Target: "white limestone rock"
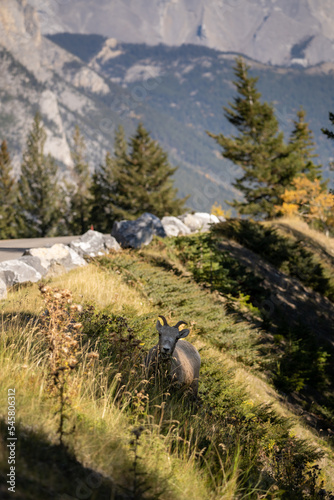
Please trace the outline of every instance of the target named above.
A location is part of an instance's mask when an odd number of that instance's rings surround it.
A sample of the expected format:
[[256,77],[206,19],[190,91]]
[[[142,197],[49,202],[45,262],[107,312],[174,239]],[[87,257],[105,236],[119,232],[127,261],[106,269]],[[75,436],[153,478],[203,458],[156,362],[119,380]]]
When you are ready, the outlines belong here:
[[185,225],[179,218],[172,216],[166,216],[162,218],[161,222],[165,231],[167,236],[170,237],[174,237],[182,235],[190,234],[191,232],[188,226]]
[[83,88],[94,93],[105,95],[110,92],[109,86],[105,82],[100,76],[88,67],[82,67],[75,75],[73,79],[73,85],[79,88]]
[[52,263],[55,262],[65,267],[64,268],[68,271],[77,267],[86,265],[85,260],[74,250],[68,246],[63,244],[55,244],[54,246],[48,247],[32,248],[24,252],[24,255],[37,257],[41,260],[41,265],[48,270]]
[[121,250],[121,247],[117,241],[113,236],[109,235],[103,235],[104,244],[105,248],[109,251],[112,250],[117,252]]
[[43,266],[39,257],[35,256],[23,255],[25,256],[20,257],[18,260],[27,264],[32,267],[43,276],[45,276],[47,272],[47,268]]
[[2,276],[0,276],[0,300],[3,299],[5,299],[7,296],[7,287],[5,282]]
[[[126,0],[100,0],[96,3],[89,0],[27,0],[37,8],[42,22],[42,33],[70,32],[75,33],[94,33],[109,37],[116,37],[120,42],[137,43],[145,43],[149,45],[163,44],[177,46],[184,44],[196,44],[213,48],[225,52],[241,53],[263,63],[282,65],[289,63],[295,56],[296,51],[312,65],[325,61],[332,61],[334,53],[334,12],[332,0],[170,0]],[[112,41],[107,44],[115,51]],[[108,50],[104,51],[108,58]],[[9,4],[14,0],[7,0]]]
[[42,274],[33,267],[28,264],[22,260],[18,259],[13,259],[15,260],[10,260],[0,263],[0,272],[3,277],[5,283],[7,288],[19,283],[32,282],[38,282],[42,278]]
[[90,230],[83,235],[79,239],[74,240],[70,243],[70,247],[78,253],[81,257],[85,256],[94,257],[101,256],[109,252],[110,249],[115,249],[113,250],[120,251],[120,247],[115,238],[111,237],[113,236],[104,235],[98,231]]
[[63,122],[60,114],[57,97],[55,93],[47,89],[42,92],[40,96],[40,108],[42,115],[46,117],[52,123],[54,127],[52,130],[46,126],[47,138],[45,145],[45,152],[50,154],[59,161],[63,163],[68,167],[73,167],[73,161],[71,155],[70,148],[66,138]]
[[211,225],[221,222],[217,216],[207,213],[197,212],[193,214],[188,214],[179,216],[179,219],[189,228],[192,233],[197,231],[204,232],[210,230]]

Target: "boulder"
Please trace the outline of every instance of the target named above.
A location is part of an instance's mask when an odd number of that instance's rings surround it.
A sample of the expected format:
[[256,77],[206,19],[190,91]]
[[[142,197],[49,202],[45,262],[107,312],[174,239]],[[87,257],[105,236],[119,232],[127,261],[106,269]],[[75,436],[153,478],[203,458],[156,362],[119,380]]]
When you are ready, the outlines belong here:
[[137,219],[133,221],[124,220],[119,222],[115,222],[112,229],[112,234],[120,245],[125,248],[139,248],[144,245],[148,245],[152,240],[153,236],[156,235],[163,237],[167,236],[159,218],[149,213],[145,213]]
[[113,250],[117,252],[121,250],[121,248],[119,244],[115,238],[113,236],[109,235],[103,235],[104,243],[105,247],[107,251]]
[[85,261],[78,253],[68,246],[63,244],[54,244],[53,246],[49,247],[32,248],[24,252],[24,256],[30,256],[39,258],[42,266],[47,270],[49,270],[50,265],[55,262],[61,265],[68,271],[77,267],[81,266],[86,265]]
[[52,261],[45,276],[46,279],[52,278],[66,273],[66,268],[61,264],[55,261]]
[[0,263],[0,272],[2,276],[7,288],[12,286],[18,283],[31,282],[37,282],[42,278],[42,274],[36,270],[36,269],[20,258],[20,259],[9,260],[4,262]]
[[166,234],[160,219],[156,216],[150,213],[146,212],[145,212],[136,220],[140,221],[146,221],[148,225],[150,222],[152,225],[153,230],[153,234],[158,236],[161,237],[166,237]]
[[179,216],[179,219],[189,228],[191,232],[196,232],[198,231],[202,232],[210,230],[211,225],[220,222],[217,216],[207,213],[203,213],[197,212],[193,214],[188,214]]
[[166,216],[162,218],[161,222],[167,236],[170,237],[177,237],[175,236],[190,234],[191,232],[188,226],[185,225],[179,218],[171,216]]
[[2,280],[6,287],[11,287],[15,280],[15,272],[11,270],[9,269],[11,268],[3,269],[0,268],[0,280]]
[[3,299],[5,299],[7,296],[7,289],[6,284],[2,276],[0,276],[0,300]]
[[35,269],[37,271],[43,276],[45,276],[47,272],[47,268],[43,266],[42,266],[40,258],[39,258],[35,256],[24,255],[18,259],[19,261],[24,262]]
[[104,254],[109,252],[110,249],[113,249],[117,251],[120,250],[120,247],[116,240],[111,236],[106,236],[99,232],[93,230],[89,230],[83,235],[77,239],[72,241],[69,246],[74,250],[82,257],[86,256],[93,257],[100,256]]

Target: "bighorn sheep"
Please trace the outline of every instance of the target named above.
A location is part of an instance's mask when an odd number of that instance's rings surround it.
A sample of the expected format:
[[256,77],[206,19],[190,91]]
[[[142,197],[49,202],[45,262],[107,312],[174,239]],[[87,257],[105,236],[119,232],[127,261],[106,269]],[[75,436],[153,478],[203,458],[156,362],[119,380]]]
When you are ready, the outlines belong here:
[[192,344],[187,341],[178,341],[184,338],[190,333],[188,329],[179,330],[179,326],[187,323],[180,321],[174,326],[169,326],[166,319],[162,315],[158,316],[163,320],[163,326],[157,319],[156,327],[159,333],[159,341],[148,353],[145,363],[147,370],[155,363],[159,364],[159,361],[170,361],[170,373],[173,379],[182,385],[190,386],[195,397],[197,396],[199,374],[201,362],[200,356],[197,350]]

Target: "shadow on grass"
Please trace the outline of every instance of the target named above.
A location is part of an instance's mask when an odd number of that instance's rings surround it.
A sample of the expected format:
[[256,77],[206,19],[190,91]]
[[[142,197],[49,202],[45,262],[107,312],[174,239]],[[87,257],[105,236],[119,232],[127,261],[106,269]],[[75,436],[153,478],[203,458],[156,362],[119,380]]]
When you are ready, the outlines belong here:
[[325,272],[322,264],[316,261],[313,254],[305,248],[302,241],[293,242],[289,238],[279,235],[275,228],[265,227],[263,225],[248,220],[234,219],[216,225],[214,229],[214,233],[232,239],[261,256],[264,259],[282,271],[300,280],[302,283],[325,296],[334,302],[334,289],[333,285],[325,275]]
[[1,318],[2,316],[2,322],[4,326],[9,326],[10,324],[15,325],[19,325],[23,328],[29,325],[30,326],[37,325],[40,318],[40,316],[27,311],[22,311],[18,312],[10,312],[2,313]]
[[296,239],[301,241],[305,241],[308,247],[315,252],[319,254],[322,259],[328,264],[334,267],[334,258],[332,254],[328,252],[326,248],[322,244],[312,237],[297,229],[283,222],[274,222],[274,226],[284,231],[285,233],[290,234],[296,238]]
[[115,485],[110,478],[104,477],[98,472],[83,466],[68,449],[63,446],[51,444],[48,440],[46,435],[23,426],[17,425],[16,430],[17,435],[16,448],[16,486],[14,494],[8,490],[7,484],[9,468],[7,461],[7,426],[4,420],[0,418],[0,459],[0,497],[4,500],[13,498],[23,500],[43,500],[54,499],[59,500],[90,499],[109,500],[113,498],[117,500],[124,500],[125,497],[116,492]]

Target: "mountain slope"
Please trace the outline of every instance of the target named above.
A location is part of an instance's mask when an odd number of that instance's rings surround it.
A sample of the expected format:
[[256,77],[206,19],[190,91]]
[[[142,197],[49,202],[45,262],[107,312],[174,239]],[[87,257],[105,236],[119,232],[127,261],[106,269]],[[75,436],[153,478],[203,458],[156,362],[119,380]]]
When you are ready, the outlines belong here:
[[38,9],[43,24],[43,33],[54,33],[64,31],[89,34],[94,33],[118,39],[122,42],[155,45],[161,43],[173,46],[179,46],[185,43],[197,44],[223,51],[230,51],[242,53],[261,62],[280,65],[289,65],[295,60],[304,65],[312,65],[326,61],[334,61],[334,12],[331,0],[151,0],[147,10],[147,0],[101,0],[93,3],[88,0],[29,0],[29,3]]
[[[212,139],[207,136],[206,130],[216,133],[232,134],[236,132],[224,117],[222,107],[227,105],[236,94],[233,82],[235,78],[233,70],[235,54],[222,53],[208,48],[188,44],[181,47],[154,46],[131,44],[119,44],[113,39],[107,39],[93,35],[57,34],[49,37],[56,43],[81,58],[95,71],[129,91],[131,99],[122,103],[122,113],[133,111],[140,115],[139,110],[144,103],[165,119],[156,122],[152,114],[145,115],[146,124],[154,133],[155,138],[162,141],[177,162],[205,175],[208,183],[213,179],[222,185],[231,184],[239,172],[234,165],[222,159],[219,149]],[[334,65],[328,64],[306,69],[302,68],[276,68],[249,61],[252,75],[259,77],[258,86],[264,100],[274,103],[280,126],[288,140],[298,108],[302,105],[307,113],[307,119],[314,134],[320,161],[323,165],[325,177],[334,179],[329,169],[329,160],[334,154],[333,145],[320,130],[328,123],[328,112],[334,108],[334,97],[332,92],[334,76]],[[203,207],[218,201],[218,195],[209,183],[207,189],[205,185],[200,188]],[[177,131],[171,125],[179,124]]]
[[[78,124],[86,139],[91,169],[98,167],[107,150],[112,150],[114,131],[119,122],[123,124],[128,135],[133,133],[138,122],[142,120],[154,138],[168,151],[171,162],[179,167],[175,177],[180,196],[191,194],[188,206],[200,211],[209,211],[214,202],[223,203],[240,195],[230,185],[238,174],[238,169],[222,159],[219,149],[205,131],[233,133],[221,109],[235,94],[232,83],[235,54],[228,54],[195,45],[176,47],[121,44],[98,35],[57,35],[47,38],[41,35],[35,13],[26,0],[1,0],[0,61],[0,95],[1,99],[0,136],[8,139],[17,172],[34,112],[40,109],[48,134],[47,151],[53,154],[66,172],[71,165],[70,146],[74,125]],[[333,176],[328,168],[329,160],[333,155],[333,146],[319,130],[328,124],[328,112],[334,108],[333,85],[333,70],[330,64],[308,69],[297,68],[283,69],[252,63],[252,72],[260,77],[259,87],[264,99],[274,102],[282,130],[288,134],[299,106],[304,106],[315,134],[321,161],[324,165],[325,177]]]
[[[34,113],[40,110],[48,135],[46,148],[58,161],[66,173],[71,166],[70,145],[75,124],[78,124],[85,137],[91,169],[98,167],[107,150],[112,151],[114,132],[118,124],[122,123],[128,135],[134,132],[138,120],[142,119],[147,127],[155,132],[154,137],[161,140],[162,144],[171,154],[171,159],[176,165],[181,158],[182,164],[176,175],[176,180],[181,196],[192,194],[194,199],[198,190],[196,186],[201,184],[204,173],[190,162],[183,162],[177,144],[173,145],[173,137],[183,137],[187,144],[187,150],[192,148],[193,135],[191,131],[184,131],[184,127],[172,117],[162,111],[151,108],[150,104],[139,99],[126,89],[100,75],[92,68],[88,67],[86,63],[41,35],[34,11],[25,0],[15,0],[11,2],[3,0],[1,6],[0,27],[0,95],[1,99],[0,130],[1,137],[8,140],[16,171],[18,172],[26,137],[31,125]],[[208,179],[208,185],[215,185],[216,198],[226,198],[230,189],[227,183],[214,183]],[[189,203],[195,208],[205,210],[211,207],[211,199],[204,205],[201,199],[195,199]],[[166,127],[162,134],[158,131],[163,122]],[[202,143],[199,137],[198,150]]]

